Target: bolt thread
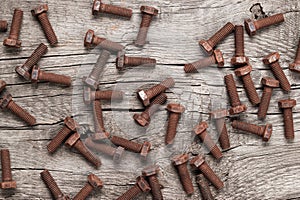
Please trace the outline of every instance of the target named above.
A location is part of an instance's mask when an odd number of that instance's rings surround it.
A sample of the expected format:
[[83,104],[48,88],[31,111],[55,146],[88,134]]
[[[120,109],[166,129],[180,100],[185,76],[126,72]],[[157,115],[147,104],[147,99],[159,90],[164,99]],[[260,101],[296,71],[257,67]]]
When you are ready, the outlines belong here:
[[68,86],[72,86],[71,85],[72,82],[71,77],[63,75],[56,74],[52,73],[44,72],[45,71],[40,71],[39,78],[39,80],[55,83],[64,85]]
[[103,13],[107,13],[116,15],[124,17],[131,18],[132,14],[132,10],[130,9],[125,8],[117,6],[106,4],[101,4],[101,9],[100,9]]
[[2,32],[6,32],[8,27],[8,25],[7,21],[3,20],[0,20],[0,31]]
[[291,86],[289,82],[280,65],[279,62],[275,62],[270,64],[272,71],[274,75],[278,80],[280,83],[281,88],[286,91],[290,91],[291,87]]
[[295,63],[300,63],[300,41],[299,39],[297,51],[295,59]]
[[228,75],[227,75],[223,78],[225,78],[225,82],[227,90],[230,100],[231,106],[233,107],[241,105],[241,104],[238,93],[237,92],[236,84],[235,82],[232,74]]
[[294,127],[293,116],[292,109],[288,109],[290,108],[286,109],[283,109],[284,119],[284,123],[285,135],[286,139],[294,139]]
[[25,67],[26,71],[30,71],[34,65],[36,65],[43,55],[47,53],[48,49],[48,48],[45,44],[41,43],[34,51],[31,55],[26,61],[23,66]]
[[12,181],[11,165],[10,154],[10,153],[8,149],[1,149],[1,158],[2,174],[2,182],[11,181]]
[[105,132],[105,128],[104,124],[102,108],[101,103],[99,100],[95,100],[94,102],[93,100],[93,107],[94,123],[94,128],[96,133],[99,132]]
[[58,148],[70,134],[72,131],[68,128],[65,126],[64,126],[51,141],[47,146],[47,149],[49,153],[54,153]]
[[165,143],[168,144],[173,144],[176,134],[177,128],[179,122],[180,116],[180,114],[174,113],[170,113],[168,123],[167,131],[165,139]]
[[190,195],[195,192],[194,191],[194,190],[191,178],[189,172],[188,173],[187,163],[183,163],[185,164],[178,165],[176,166],[180,179],[180,180],[185,192],[189,195]]
[[228,36],[228,35],[234,31],[235,27],[232,23],[229,22],[225,25],[209,39],[208,42],[212,47],[214,47],[221,41]]
[[140,153],[143,146],[144,145],[134,142],[128,140],[117,136],[114,136],[111,138],[111,142],[117,146],[120,146],[126,149],[127,150],[137,153]]
[[122,100],[123,98],[124,93],[121,91],[108,90],[106,91],[96,91],[95,94],[95,99],[98,100]]
[[56,45],[58,42],[57,38],[50,22],[46,13],[42,13],[38,15],[38,18],[41,24],[41,25],[46,37],[50,44],[52,46]]
[[108,40],[104,38],[99,38],[101,37],[94,36],[93,43],[95,45],[100,45],[98,46],[106,50],[113,52],[118,52],[123,50],[124,48],[124,46],[118,43]]
[[284,21],[284,17],[283,14],[277,14],[275,15],[261,19],[255,22],[254,21],[256,29],[258,30],[268,26],[280,23]]
[[239,130],[245,131],[250,133],[255,134],[259,136],[263,136],[264,132],[264,127],[248,123],[240,121],[234,120],[232,123],[232,127]]
[[219,135],[219,142],[222,149],[229,149],[230,147],[230,142],[228,133],[226,125],[225,120],[224,118],[220,119],[216,119],[216,127],[218,131]]
[[142,17],[142,21],[141,22],[140,27],[135,44],[138,46],[144,46],[146,42],[148,32],[152,19],[153,15],[152,15],[145,13],[144,13]]
[[248,75],[242,76],[242,78],[245,90],[250,101],[253,105],[258,105],[260,103],[260,99],[257,92],[252,79],[250,75],[251,74],[246,74]]
[[96,81],[98,81],[100,77],[100,75],[103,70],[103,69],[107,62],[110,57],[111,53],[108,51],[104,49],[103,49],[97,61],[90,74],[89,73],[89,77]]
[[44,170],[44,171],[40,173],[42,179],[49,189],[54,198],[54,199],[58,199],[59,197],[63,196],[63,195],[62,191],[61,191],[53,177],[51,175],[49,171],[48,170]]
[[202,174],[201,174],[197,176],[197,183],[199,187],[203,200],[214,200],[214,198],[213,197],[210,189],[208,183],[205,178]]
[[208,57],[207,58],[201,59],[195,62],[187,64],[185,64],[184,69],[185,72],[188,73],[193,73],[197,72],[197,70],[202,68],[207,67],[216,63],[216,60],[214,55]]
[[141,65],[150,67],[154,67],[156,64],[156,59],[149,58],[137,57],[129,57],[125,56],[125,59],[124,64],[126,67],[131,66],[139,66]]
[[167,95],[164,93],[162,93],[156,97],[150,104],[142,114],[142,115],[145,114],[150,117],[156,112],[158,111],[160,106],[164,104],[167,100]]
[[135,184],[135,185],[128,190],[121,196],[116,200],[131,200],[138,196],[141,192],[142,194],[142,190],[138,187],[139,186]]
[[201,140],[204,144],[206,147],[215,158],[218,159],[222,158],[222,153],[216,144],[212,139],[208,133],[207,132],[207,131],[202,132],[204,133],[199,134],[199,136]]
[[149,99],[151,99],[159,94],[163,92],[169,88],[173,87],[175,84],[175,83],[173,78],[167,78],[167,79],[163,81],[159,84],[158,84],[151,88],[145,91],[146,94]]
[[31,126],[35,125],[36,121],[36,119],[26,111],[17,104],[12,100],[11,100],[7,106],[8,109]]
[[93,190],[94,188],[88,183],[86,183],[83,188],[79,191],[73,199],[74,200],[82,200],[86,199]]
[[242,25],[236,25],[235,28],[235,56],[243,56],[245,55],[244,50],[244,29]]
[[220,179],[214,172],[206,162],[205,162],[201,165],[200,165],[199,169],[208,180],[215,186],[218,190],[224,187],[224,185],[222,181]]
[[163,200],[163,196],[161,191],[161,187],[158,179],[156,176],[157,175],[153,175],[148,177],[149,184],[151,188],[151,192],[154,200]]
[[116,149],[113,147],[107,144],[103,143],[97,143],[93,142],[91,138],[87,138],[85,141],[86,146],[89,148],[94,150],[108,155],[113,157],[115,153]]
[[9,38],[14,40],[18,40],[20,32],[23,16],[23,11],[19,9],[16,9],[15,8],[13,17],[10,31],[9,36]]
[[74,148],[77,150],[90,162],[95,166],[98,168],[101,164],[100,158],[99,160],[91,151],[88,150],[88,149],[81,140],[79,140],[75,143]]
[[261,119],[265,119],[266,117],[266,116],[269,106],[272,95],[272,93],[273,89],[270,87],[264,87],[263,93],[262,95],[261,102],[259,106],[258,113],[258,118]]

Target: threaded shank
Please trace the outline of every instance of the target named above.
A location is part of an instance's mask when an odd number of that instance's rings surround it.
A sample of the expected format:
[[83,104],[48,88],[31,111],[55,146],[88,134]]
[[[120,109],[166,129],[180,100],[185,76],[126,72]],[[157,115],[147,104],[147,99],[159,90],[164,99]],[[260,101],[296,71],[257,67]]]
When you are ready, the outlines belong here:
[[286,139],[294,139],[294,127],[293,116],[292,109],[283,109],[284,119],[284,123],[285,135]]
[[106,91],[96,91],[95,94],[95,99],[98,100],[122,100],[123,98],[124,93],[121,91],[108,90]]
[[75,143],[74,148],[77,150],[90,162],[95,166],[98,168],[101,164],[100,158],[99,160],[91,151],[88,150],[88,149],[81,140],[79,140]]
[[26,111],[17,104],[12,100],[12,102],[11,100],[7,106],[8,109],[24,121],[31,126],[35,125],[36,121],[36,119]]
[[172,78],[167,78],[167,79],[163,81],[159,84],[155,85],[155,86],[145,91],[146,94],[149,99],[151,99],[159,94],[172,87],[175,85],[174,79]]
[[121,196],[118,198],[116,199],[119,200],[131,200],[138,196],[141,192],[142,194],[142,190],[136,185],[135,185],[128,190]]
[[63,75],[56,74],[52,73],[44,72],[45,71],[40,71],[39,78],[39,80],[55,83],[60,84],[67,86],[71,86],[72,82],[71,77]]
[[89,77],[96,81],[98,81],[100,77],[101,72],[102,72],[104,67],[107,63],[107,62],[110,57],[111,53],[107,50],[103,49],[97,61],[90,74],[89,73]]
[[58,148],[70,134],[72,131],[68,128],[65,126],[64,126],[51,141],[47,146],[47,149],[49,153],[54,153]]
[[15,8],[13,17],[10,31],[9,36],[9,38],[14,40],[18,40],[19,36],[22,23],[23,15],[23,11],[19,9],[16,9]]
[[216,144],[212,139],[208,133],[207,132],[207,131],[202,132],[204,133],[199,134],[199,136],[201,140],[213,156],[217,159],[219,159],[223,157],[222,153]]
[[269,27],[268,26],[280,23],[284,21],[284,17],[283,14],[277,14],[275,15],[261,19],[255,22],[254,21],[257,30],[261,29],[265,27]]
[[235,28],[235,56],[243,56],[245,55],[244,50],[244,29],[242,25],[236,25]]
[[223,182],[220,179],[214,172],[206,162],[204,162],[199,168],[205,177],[215,186],[218,190],[223,188],[224,186]]
[[219,142],[222,149],[226,149],[230,148],[230,142],[228,133],[225,121],[225,119],[217,119],[215,123],[216,123],[216,125],[219,135]]
[[86,199],[93,190],[94,188],[88,183],[86,183],[84,187],[79,191],[73,199],[74,200],[82,200]]
[[199,187],[203,200],[214,200],[214,198],[213,197],[210,189],[208,183],[205,178],[202,174],[201,174],[197,176],[197,180],[196,181]]
[[151,188],[151,192],[153,197],[153,199],[158,200],[163,200],[163,196],[161,191],[161,187],[158,179],[156,176],[157,175],[153,175],[148,177],[149,184]]
[[251,74],[246,74],[248,75],[242,76],[242,78],[245,90],[250,101],[253,105],[258,105],[260,103],[260,99],[258,95],[252,79],[250,75]]
[[58,199],[59,197],[63,196],[63,193],[62,192],[48,170],[44,170],[44,171],[40,173],[42,179],[49,189],[54,198],[54,199]]
[[123,50],[124,48],[124,46],[118,43],[108,40],[104,38],[102,38],[95,36],[93,40],[93,44],[98,45],[102,48],[109,51],[114,52],[118,52]]
[[240,121],[234,120],[232,123],[232,127],[239,130],[245,131],[250,133],[255,134],[259,136],[263,136],[264,131],[264,127],[248,123]]
[[162,93],[156,97],[142,114],[148,114],[149,117],[151,117],[154,113],[158,111],[159,107],[164,104],[167,100],[167,95],[164,93]]
[[279,62],[275,62],[270,64],[272,71],[274,75],[278,80],[280,83],[281,88],[286,91],[290,91],[291,87],[291,86],[289,82],[280,65]]
[[156,60],[151,58],[135,57],[129,57],[125,56],[125,60],[124,63],[125,67],[132,66],[139,66],[141,65],[149,67],[154,67],[156,64]]
[[142,17],[142,21],[141,22],[140,27],[135,44],[138,46],[144,46],[146,42],[148,32],[152,19],[153,15],[152,15],[145,13],[144,13]]
[[225,38],[231,33],[233,32],[235,27],[232,23],[229,22],[224,26],[208,40],[208,44],[209,42],[211,46],[214,47],[221,41]]
[[272,95],[272,93],[273,89],[269,87],[264,87],[263,93],[262,95],[261,102],[259,106],[258,113],[258,118],[261,119],[265,119],[266,117],[266,116],[269,106]]
[[101,10],[102,12],[116,15],[124,17],[131,18],[132,14],[132,10],[130,9],[125,8],[117,6],[106,4],[101,4]]
[[99,100],[95,100],[94,102],[93,100],[93,108],[94,122],[94,126],[95,132],[105,132],[104,122],[103,119],[103,115],[101,103]]
[[126,149],[127,150],[137,153],[140,153],[141,150],[143,145],[138,143],[134,142],[128,140],[117,136],[113,136],[111,139],[111,142],[117,146],[120,146]]
[[26,67],[27,71],[30,71],[34,65],[36,65],[44,54],[46,54],[48,50],[48,48],[45,44],[41,43],[34,51],[29,58],[28,58],[24,64],[24,67]]
[[194,190],[191,178],[189,172],[188,173],[187,163],[183,163],[185,164],[178,165],[176,166],[180,179],[182,185],[185,191],[188,195],[192,195],[190,194],[194,193]]
[[225,78],[225,82],[227,90],[230,100],[231,106],[233,107],[241,105],[241,104],[237,91],[236,84],[235,82],[232,74],[228,75],[227,75],[223,78]]
[[54,31],[50,22],[46,13],[40,13],[42,14],[38,15],[38,18],[40,22],[45,35],[51,46],[53,46],[57,44],[58,42],[56,35]]
[[7,31],[8,25],[7,21],[4,20],[0,20],[0,32],[6,32]]
[[174,113],[170,113],[168,123],[167,131],[165,139],[165,143],[168,144],[172,144],[174,141],[176,135],[177,127],[179,122],[180,116],[180,114]]
[[8,149],[1,149],[1,158],[2,174],[2,182],[11,181],[12,181],[11,165],[10,154],[10,153]]
[[109,144],[100,143],[96,143],[91,140],[92,139],[87,139],[86,138],[85,143],[87,146],[88,147],[96,151],[106,154],[110,156],[114,156],[115,150],[117,150],[113,147],[108,145]]

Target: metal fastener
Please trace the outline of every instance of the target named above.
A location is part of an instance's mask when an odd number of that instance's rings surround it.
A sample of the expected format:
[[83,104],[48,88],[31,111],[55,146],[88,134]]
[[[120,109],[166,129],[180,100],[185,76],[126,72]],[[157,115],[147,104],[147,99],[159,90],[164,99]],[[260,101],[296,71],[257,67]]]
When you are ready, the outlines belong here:
[[93,174],[89,174],[87,178],[87,182],[81,190],[76,195],[73,199],[74,200],[82,200],[86,199],[93,190],[97,189],[101,189],[103,187],[103,183],[101,179],[95,175]]
[[273,73],[276,78],[277,79],[279,80],[281,88],[286,91],[290,91],[291,87],[289,81],[284,73],[282,68],[281,67],[279,63],[280,56],[278,52],[275,52],[268,55],[269,56],[264,57],[263,62],[265,65],[269,65],[270,66]]
[[230,115],[234,115],[239,114],[246,111],[247,109],[246,105],[242,104],[239,97],[234,79],[232,74],[229,74],[224,77],[227,90],[230,100],[231,108],[229,111]]
[[142,20],[140,26],[140,27],[136,41],[135,40],[135,45],[139,47],[145,46],[147,37],[148,31],[148,30],[150,26],[153,16],[157,16],[158,15],[158,11],[156,8],[148,6],[142,6],[141,5],[140,10],[142,13]]
[[249,62],[249,58],[245,56],[244,47],[244,27],[241,25],[236,25],[235,28],[235,54],[233,58],[232,56],[231,63],[234,66],[240,66],[245,65]]
[[6,32],[7,31],[8,25],[7,21],[4,20],[0,20],[0,32]]
[[161,190],[161,186],[157,177],[157,175],[159,171],[159,167],[156,165],[152,165],[147,167],[142,170],[142,175],[146,177],[147,177],[149,184],[151,188],[151,192],[153,197],[153,199],[158,200],[163,200],[163,196]]
[[94,102],[93,100],[93,108],[94,124],[94,129],[95,133],[104,133],[105,131],[103,116],[102,107],[101,102],[99,100],[95,100]]
[[255,21],[251,19],[246,19],[244,22],[246,30],[246,31],[250,37],[256,34],[256,31],[266,27],[280,23],[284,21],[284,17],[283,14],[277,14],[275,15],[261,19]]
[[165,138],[165,143],[168,144],[173,144],[176,134],[177,131],[177,127],[179,123],[180,118],[182,114],[185,110],[184,106],[183,106],[179,104],[173,103],[169,103],[171,104],[168,104],[166,109],[168,110],[169,114],[168,124],[167,128],[167,132]]
[[32,15],[35,17],[37,17],[41,25],[45,35],[47,39],[51,46],[56,46],[58,42],[57,36],[56,35],[48,18],[47,13],[48,9],[48,5],[46,4],[42,4],[44,5],[39,5],[39,6],[31,10]]
[[260,105],[259,104],[258,114],[258,118],[261,119],[265,119],[269,106],[273,91],[274,88],[278,88],[279,86],[279,81],[269,77],[266,77],[262,78],[261,82],[264,86],[263,92]]
[[292,109],[296,104],[296,100],[292,99],[286,99],[278,102],[279,107],[283,110],[284,120],[285,138],[289,140],[293,140],[294,138],[294,129],[293,114]]
[[214,50],[212,55],[208,57],[201,59],[198,61],[192,63],[186,64],[185,63],[184,70],[187,73],[193,73],[198,72],[198,68],[199,69],[210,66],[216,64],[219,66],[217,67],[223,67],[224,65],[224,60],[222,52],[218,49],[216,50]]
[[289,68],[291,71],[298,72],[299,74],[300,70],[300,41],[299,39],[298,46],[296,56],[294,62],[289,65]]
[[226,125],[225,121],[225,117],[229,116],[228,115],[228,112],[225,108],[224,110],[218,110],[211,112],[210,116],[215,122],[216,127],[219,134],[219,142],[222,149],[229,149],[230,147],[229,135],[228,134]]
[[180,180],[185,192],[188,194],[186,195],[190,195],[194,193],[194,190],[192,182],[190,175],[188,171],[187,164],[189,158],[188,154],[184,154],[180,155],[177,155],[172,158],[173,165],[176,167]]
[[0,94],[6,87],[6,82],[2,80],[0,80]]
[[195,134],[198,135],[201,140],[207,148],[212,155],[217,159],[221,159],[223,157],[222,153],[219,148],[207,132],[208,124],[205,122],[200,122],[194,129]]
[[105,13],[112,14],[124,17],[131,18],[132,14],[132,10],[130,9],[125,8],[117,6],[102,3],[102,1],[100,0],[94,0],[93,7],[92,6],[92,11],[93,15],[96,15],[98,13]]
[[8,38],[4,40],[3,45],[8,46],[6,47],[11,47],[20,48],[22,42],[18,40],[19,38],[22,23],[23,15],[23,11],[19,9],[16,9],[15,8],[10,31]]
[[12,178],[11,168],[11,164],[10,153],[8,149],[1,149],[1,157],[2,175],[2,181],[0,184],[0,188],[3,189],[9,189],[16,188],[16,180],[15,182]]
[[142,66],[145,67],[154,67],[156,64],[156,59],[141,57],[131,57],[124,55],[124,53],[123,52],[119,52],[117,57],[116,60],[116,68],[120,71],[124,70],[128,67]]
[[211,55],[213,52],[215,46],[224,39],[231,33],[233,32],[235,27],[232,23],[229,22],[226,24],[209,39],[207,40],[201,40],[200,39],[199,44],[205,52],[209,55]]
[[140,90],[137,92],[138,96],[138,97],[142,102],[144,106],[146,106],[150,105],[150,100],[156,96],[160,94],[170,88],[174,86],[175,84],[174,79],[172,78],[168,78],[166,79],[160,83],[154,86],[149,89],[145,90]]
[[36,120],[35,117],[34,117],[26,111],[13,101],[11,93],[5,92],[2,96],[0,100],[0,108],[3,109],[7,109],[9,110],[20,118],[24,121],[31,126],[32,126],[36,124]]
[[214,200],[214,198],[213,197],[207,181],[203,174],[200,174],[196,176],[196,181],[199,187],[202,197],[203,200]]
[[123,99],[124,93],[125,92],[119,91],[110,90],[100,91],[94,91],[90,88],[88,87],[84,87],[84,91],[83,98],[85,104],[87,104],[87,105],[96,100],[110,100],[119,101]]
[[219,190],[223,188],[224,186],[223,182],[220,179],[210,167],[205,160],[203,156],[199,155],[195,157],[190,161],[190,165],[195,168],[199,169],[207,179],[208,180]]

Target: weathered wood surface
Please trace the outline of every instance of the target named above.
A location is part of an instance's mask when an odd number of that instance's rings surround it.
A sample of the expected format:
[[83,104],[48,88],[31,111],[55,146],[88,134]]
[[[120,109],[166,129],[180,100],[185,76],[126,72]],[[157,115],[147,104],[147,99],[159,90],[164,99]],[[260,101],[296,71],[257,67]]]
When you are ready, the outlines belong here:
[[[115,56],[111,56],[109,64],[105,67],[100,88],[116,88],[126,90],[126,99],[121,103],[104,103],[105,128],[112,133],[140,141],[149,140],[153,145],[149,163],[157,163],[162,169],[160,180],[165,187],[162,192],[166,199],[199,199],[199,193],[195,183],[195,195],[186,198],[174,169],[170,164],[170,157],[176,153],[187,152],[194,155],[206,152],[190,132],[199,120],[208,120],[208,112],[215,107],[226,106],[227,99],[222,76],[233,72],[229,62],[234,52],[234,40],[233,34],[218,46],[225,53],[226,63],[225,69],[207,68],[197,74],[187,75],[183,74],[183,64],[194,61],[204,56],[198,45],[198,40],[208,38],[228,21],[238,24],[243,23],[243,19],[252,16],[248,9],[253,5],[252,1],[223,0],[219,1],[174,0],[134,1],[105,1],[107,2],[132,8],[134,12],[132,19],[128,20],[106,16],[92,17],[91,12],[91,1],[61,1],[49,0],[49,17],[59,39],[59,46],[50,50],[40,63],[42,69],[72,76],[74,83],[73,88],[65,88],[52,84],[40,83],[37,89],[18,77],[14,71],[14,67],[23,63],[40,42],[47,43],[39,24],[30,14],[30,9],[41,1],[2,0],[0,19],[6,19],[11,23],[13,8],[19,7],[24,10],[24,18],[21,33],[22,47],[21,51],[10,51],[1,46],[0,65],[0,78],[8,82],[8,89],[12,94],[17,103],[24,107],[37,118],[38,125],[32,128],[26,126],[12,114],[0,111],[0,148],[10,148],[12,161],[13,175],[18,184],[18,190],[8,192],[0,191],[0,199],[51,199],[50,194],[40,179],[39,173],[45,168],[49,169],[63,191],[74,196],[86,182],[86,176],[91,172],[99,175],[106,185],[102,190],[94,193],[89,199],[114,199],[131,187],[144,165],[133,155],[128,153],[122,162],[118,165],[99,154],[104,164],[97,171],[78,155],[63,147],[53,156],[47,154],[46,145],[62,126],[64,117],[72,114],[83,124],[93,129],[90,109],[82,104],[80,88],[80,79],[93,65],[97,60],[98,50],[88,51],[83,46],[83,37],[88,28],[94,29],[97,35],[106,37],[125,45],[127,54],[134,56],[148,56],[158,59],[158,66],[154,69],[129,70],[119,75],[114,66]],[[295,0],[285,1],[277,1],[261,0],[265,13],[269,15],[282,12],[287,20],[282,24],[261,31],[252,39],[245,35],[246,51],[254,68],[253,75],[260,96],[262,89],[259,79],[265,75],[271,75],[270,69],[261,63],[262,56],[274,51],[279,51],[281,55],[281,63],[292,84],[292,92],[286,95],[280,90],[275,90],[266,122],[273,123],[274,132],[270,142],[265,145],[259,138],[232,130],[228,122],[232,149],[224,153],[224,158],[219,163],[207,156],[208,162],[225,183],[225,188],[218,192],[211,186],[215,199],[300,199],[300,191],[299,124],[300,120],[299,105],[294,110],[296,138],[291,144],[284,140],[282,115],[277,105],[278,100],[289,97],[295,98],[299,102],[299,77],[287,70],[288,63],[293,60],[299,37],[300,18],[299,1]],[[163,142],[167,117],[166,111],[162,110],[156,115],[147,131],[135,125],[131,117],[135,111],[139,112],[143,108],[134,96],[134,91],[146,83],[156,83],[168,76],[174,77],[177,86],[168,93],[170,101],[181,102],[187,109],[181,121],[175,145],[166,148]],[[149,33],[150,44],[141,49],[134,47],[131,43],[136,37],[140,21],[139,7],[142,3],[159,7],[160,13],[151,26]],[[256,119],[257,108],[252,108],[248,102],[240,81],[237,86],[242,100],[248,104],[250,110],[240,118],[254,123],[265,124]],[[9,33],[0,33],[2,41]],[[210,132],[215,133],[212,122]],[[152,199],[149,195],[139,199]],[[128,165],[128,159],[133,162]]]

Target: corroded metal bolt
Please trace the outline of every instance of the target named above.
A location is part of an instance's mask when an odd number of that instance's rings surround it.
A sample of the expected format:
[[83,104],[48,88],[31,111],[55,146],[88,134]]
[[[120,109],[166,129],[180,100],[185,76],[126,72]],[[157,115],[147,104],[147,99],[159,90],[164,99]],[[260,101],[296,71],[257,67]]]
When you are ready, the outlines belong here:
[[170,88],[174,86],[175,84],[175,83],[173,78],[168,78],[166,79],[160,83],[154,86],[149,89],[145,90],[140,90],[137,92],[138,96],[138,97],[142,102],[144,106],[146,106],[150,105],[150,100],[156,96],[160,94]]
[[48,18],[47,13],[48,9],[48,5],[47,4],[43,4],[31,10],[32,15],[38,18],[39,21],[41,25],[45,35],[51,46],[53,46],[57,45],[58,41],[56,35]]
[[6,82],[2,80],[0,80],[0,94],[6,87]]
[[151,188],[151,192],[153,197],[153,199],[158,200],[163,200],[163,196],[161,190],[161,186],[157,177],[157,173],[159,172],[159,167],[156,165],[152,165],[147,167],[142,170],[142,175],[146,177],[147,177],[149,184]]
[[188,154],[183,154],[181,155],[177,155],[174,157],[172,159],[173,164],[176,168],[182,185],[184,189],[188,196],[194,193],[194,190],[192,182],[190,175],[188,171],[187,164],[189,158]]
[[151,116],[156,112],[159,110],[160,106],[164,104],[167,100],[167,95],[164,93],[162,93],[156,97],[146,109],[145,111],[140,114],[134,114],[133,117],[134,119],[139,125],[144,127],[149,125],[151,120]]
[[244,47],[244,27],[241,25],[236,25],[235,28],[235,55],[231,60],[231,64],[234,66],[239,66],[247,64],[249,62],[249,58],[245,56]]
[[267,124],[264,126],[260,126],[253,124],[252,124],[245,122],[234,120],[232,123],[232,127],[236,129],[248,132],[259,136],[263,138],[261,139],[266,142],[267,142],[270,140],[272,133],[272,124]]
[[223,182],[220,179],[214,172],[210,167],[205,160],[203,156],[199,155],[195,157],[190,161],[190,165],[195,168],[199,169],[202,173],[218,190],[223,188],[224,186]]
[[145,160],[149,152],[151,147],[151,143],[149,142],[145,142],[142,144],[134,142],[128,140],[117,136],[113,136],[110,140],[114,145],[123,147],[124,148],[127,150],[131,151],[135,153],[140,153],[141,157]]
[[90,88],[88,87],[84,87],[84,92],[83,97],[84,103],[88,105],[89,104],[93,101],[98,100],[111,100],[118,101],[123,99],[124,93],[125,92],[119,91],[110,90],[100,91],[94,91]]
[[154,67],[156,64],[156,59],[140,57],[131,57],[124,55],[124,53],[119,51],[118,56],[116,59],[116,68],[120,71],[125,70],[125,68],[130,67],[140,66],[149,67]]
[[280,23],[284,21],[284,17],[283,14],[277,14],[275,15],[261,19],[255,21],[251,19],[246,19],[244,22],[246,30],[246,31],[250,37],[256,34],[256,31],[266,27]]
[[298,72],[299,74],[300,70],[300,41],[299,39],[298,46],[296,56],[294,62],[289,65],[289,68],[291,71]]
[[95,100],[94,102],[93,100],[93,108],[94,124],[94,129],[95,133],[98,133],[105,132],[104,122],[103,117],[102,106],[100,101],[99,100]]
[[217,130],[219,134],[219,142],[222,149],[229,149],[230,147],[229,135],[228,134],[226,125],[225,120],[225,119],[228,115],[228,111],[225,109],[223,110],[218,110],[211,112],[210,116],[215,122]]
[[23,15],[23,11],[19,9],[16,9],[15,8],[10,31],[8,38],[4,40],[3,45],[10,47],[20,48],[22,42],[18,40],[20,33],[22,23]]
[[8,25],[7,21],[4,20],[0,20],[0,32],[6,32],[7,31]]
[[273,91],[274,88],[278,88],[279,86],[279,81],[269,77],[265,77],[263,78],[262,78],[261,82],[264,86],[263,94],[262,95],[261,102],[259,106],[258,113],[258,118],[261,119],[265,119],[269,106]]
[[286,139],[290,140],[294,139],[294,129],[293,114],[292,109],[296,104],[296,100],[292,99],[286,99],[278,102],[279,107],[283,110],[284,119],[285,137]]
[[214,200],[214,198],[213,197],[207,181],[203,174],[200,174],[196,176],[196,181],[199,187],[202,197],[203,200]]
[[281,88],[286,91],[290,91],[291,87],[289,81],[284,73],[282,68],[281,67],[279,63],[280,56],[278,52],[275,52],[270,54],[263,59],[263,63],[270,66],[273,73],[276,78],[277,79],[279,80]]
[[46,168],[45,170],[40,173],[42,179],[50,191],[55,200],[69,200],[72,199],[68,196],[63,194],[59,187],[58,186],[56,182],[50,173]]
[[1,157],[2,175],[2,182],[0,184],[0,188],[3,189],[9,189],[16,188],[16,181],[12,180],[11,166],[10,153],[8,149],[1,149]]
[[30,80],[31,78],[30,72],[35,65],[36,65],[43,55],[47,53],[48,49],[48,48],[45,44],[41,43],[34,51],[31,55],[22,66],[17,66],[15,69],[16,73],[27,80]]
[[44,70],[40,70],[40,67],[37,65],[35,65],[32,70],[31,77],[31,82],[36,84],[40,81],[45,81],[53,83],[61,84],[67,86],[71,86],[72,81],[71,78],[71,77],[63,75],[56,74],[43,71]]
[[217,159],[221,159],[223,157],[222,153],[219,148],[207,132],[208,124],[206,122],[202,122],[198,124],[194,129],[195,134],[198,135],[201,140],[207,148],[212,155]]
[[216,64],[219,66],[217,67],[223,67],[224,65],[224,60],[222,52],[219,49],[215,50],[214,50],[212,55],[208,57],[204,58],[192,63],[186,64],[185,63],[184,70],[187,73],[194,73],[198,71],[198,69],[199,69],[210,66]]
[[141,176],[138,176],[136,180],[136,184],[119,197],[118,196],[117,200],[129,200],[133,199],[142,193],[145,193],[150,191],[151,190],[150,186],[146,180]]
[[183,106],[179,104],[171,103],[172,104],[168,104],[166,109],[168,110],[169,114],[168,124],[167,128],[167,132],[165,138],[165,143],[168,144],[173,144],[176,135],[177,129],[177,128],[180,118],[182,114],[185,110],[184,106]]
[[70,136],[65,143],[66,146],[70,148],[74,148],[79,152],[90,162],[97,168],[101,165],[101,163],[100,159],[96,157],[93,153],[88,150],[88,149],[81,140],[80,138],[80,134],[77,132],[76,132]]
[[140,10],[142,13],[142,20],[140,26],[140,27],[137,38],[135,42],[135,45],[139,47],[141,47],[145,45],[147,37],[148,31],[149,28],[152,20],[153,16],[157,16],[158,15],[158,11],[156,8],[148,6],[142,6],[141,5]]
[[47,149],[49,153],[54,153],[58,148],[73,131],[74,133],[79,126],[77,122],[73,119],[70,117],[66,117],[64,121],[64,126],[51,141],[47,146]]
[[103,187],[103,183],[101,179],[95,175],[93,174],[89,174],[87,178],[87,182],[83,188],[79,191],[73,199],[74,200],[82,200],[86,199],[93,190],[97,189],[101,189]]
[[103,38],[96,36],[93,30],[88,30],[85,36],[84,42],[84,46],[88,48],[90,48],[93,46],[98,46],[104,49],[108,50],[112,52],[116,52],[123,51],[124,48],[126,48],[122,45],[112,41],[108,40],[105,38]]
[[213,52],[214,47],[220,42],[224,39],[231,33],[233,32],[235,27],[232,23],[229,22],[225,25],[210,38],[211,39],[205,40],[201,40],[200,39],[199,44],[205,52],[209,55],[211,55]]
[[0,100],[0,108],[3,109],[7,109],[9,110],[20,118],[24,121],[31,126],[35,125],[36,121],[35,117],[34,117],[31,115],[17,104],[13,101],[12,96],[12,95],[6,92],[2,97]]
[[125,8],[117,6],[102,3],[102,1],[100,0],[94,0],[93,7],[92,6],[92,11],[93,15],[96,15],[98,13],[105,13],[112,14],[124,17],[131,18],[132,14],[132,10],[130,9]]
[[254,84],[251,76],[252,66],[248,65],[241,67],[237,69],[234,71],[236,75],[236,76],[241,77],[245,90],[250,101],[253,105],[257,105],[260,103],[260,99],[258,95]]
[[83,77],[83,83],[95,90],[98,88],[99,83],[99,79],[104,67],[109,59],[111,54],[110,51],[103,49],[95,65],[90,73],[87,77]]
[[230,115],[234,115],[239,114],[246,111],[247,109],[246,105],[242,104],[239,97],[234,79],[232,74],[229,74],[224,77],[227,90],[230,100],[231,107],[232,107],[229,111]]

